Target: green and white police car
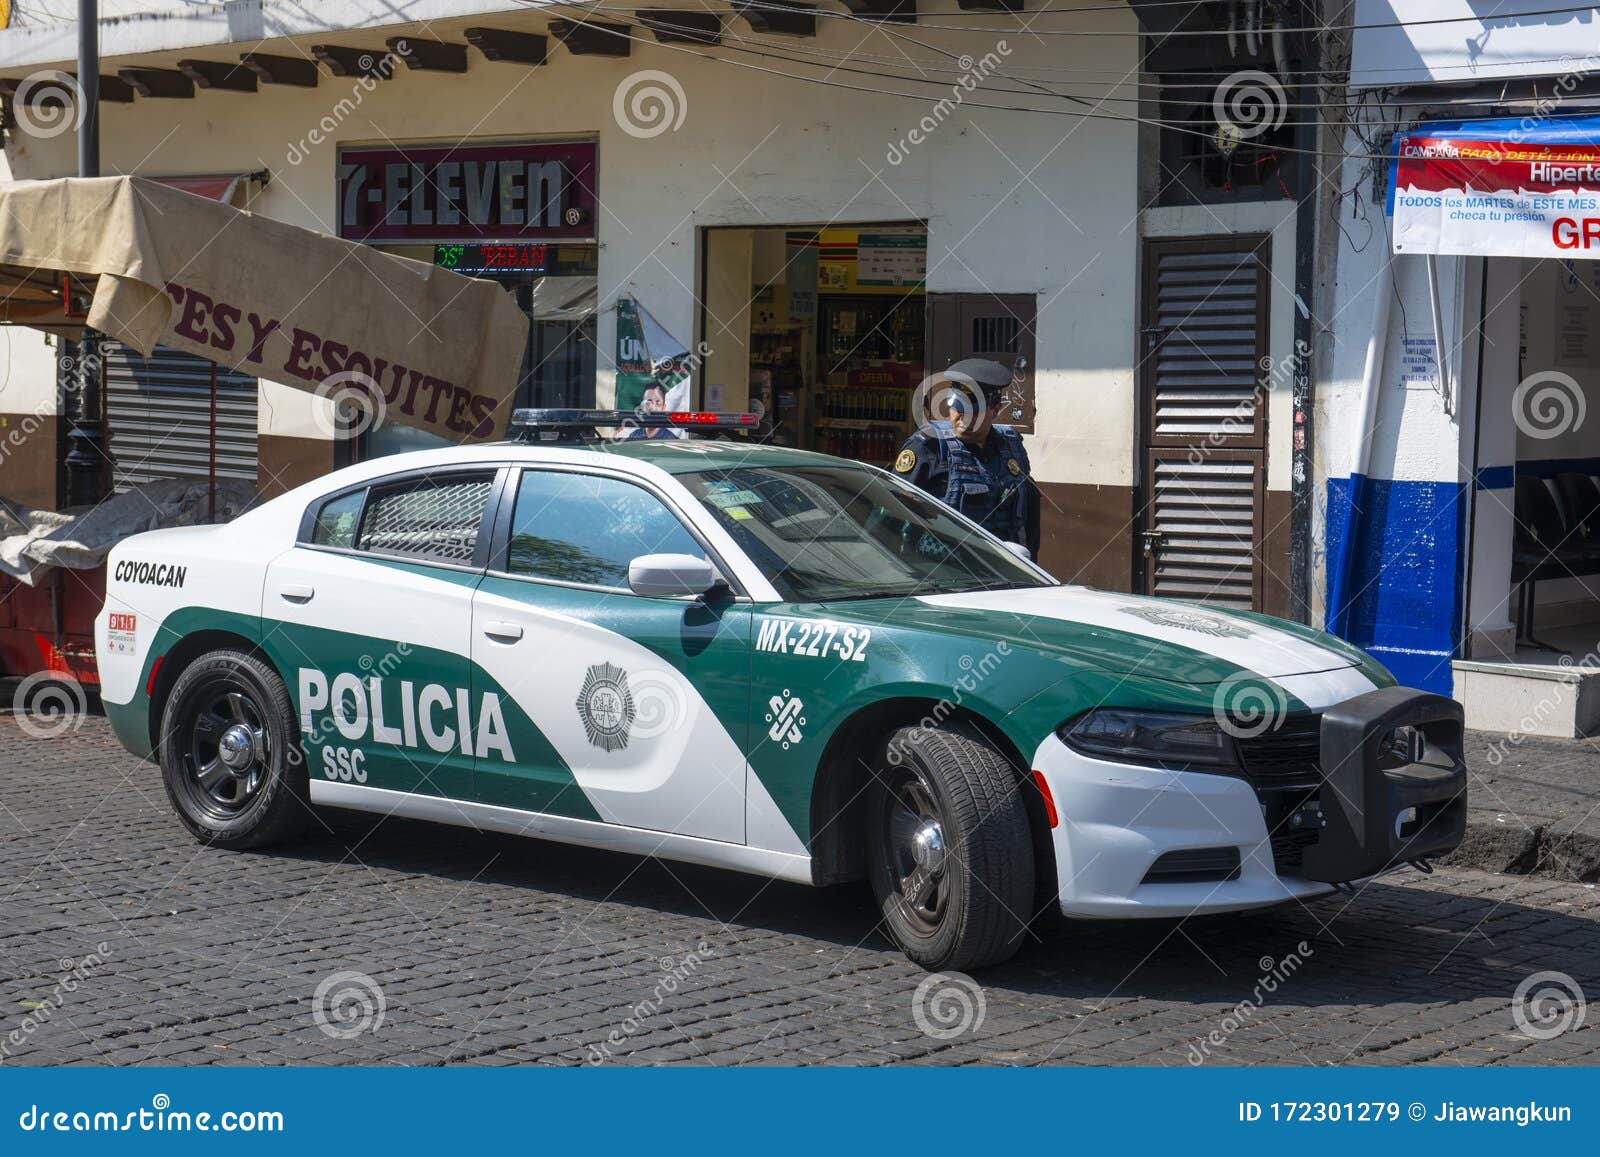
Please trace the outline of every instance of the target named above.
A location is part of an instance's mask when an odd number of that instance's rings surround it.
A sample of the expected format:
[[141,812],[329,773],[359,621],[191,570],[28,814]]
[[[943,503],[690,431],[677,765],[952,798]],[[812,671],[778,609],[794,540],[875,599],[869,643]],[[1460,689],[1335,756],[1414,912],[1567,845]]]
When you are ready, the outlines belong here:
[[[1460,842],[1466,810],[1460,710],[1452,701],[1400,687],[1362,651],[1312,629],[1251,614],[1063,585],[975,525],[887,471],[828,456],[731,440],[597,438],[593,426],[623,424],[616,412],[520,412],[521,441],[387,457],[341,470],[265,503],[227,525],[160,530],[130,538],[112,552],[96,643],[105,710],[126,747],[159,763],[174,810],[198,840],[228,848],[265,846],[301,831],[316,806],[355,809],[676,859],[815,885],[870,879],[889,935],[927,968],[974,968],[1012,955],[1031,920],[1051,907],[1071,917],[1163,917],[1258,908],[1316,896],[1408,863],[1423,866]],[[751,419],[673,414],[660,421],[710,429]]]

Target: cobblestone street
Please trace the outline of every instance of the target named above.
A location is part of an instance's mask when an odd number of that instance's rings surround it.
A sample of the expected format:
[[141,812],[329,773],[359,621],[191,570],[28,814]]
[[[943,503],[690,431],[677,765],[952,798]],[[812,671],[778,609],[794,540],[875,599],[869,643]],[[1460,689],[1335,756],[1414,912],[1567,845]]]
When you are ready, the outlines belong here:
[[1049,934],[970,989],[954,979],[918,993],[926,978],[879,934],[865,887],[819,891],[718,872],[406,822],[340,818],[325,836],[264,854],[213,852],[191,842],[171,814],[156,769],[127,758],[98,717],[53,740],[34,739],[0,716],[0,1063],[184,1064],[777,1064],[1495,1064],[1595,1063],[1600,1046],[1596,1023],[1543,1040],[1522,1032],[1513,1017],[1513,993],[1528,975],[1559,970],[1600,994],[1600,898],[1592,885],[1451,868],[1426,878],[1410,872],[1346,897],[1261,915],[1140,924],[1078,924]]

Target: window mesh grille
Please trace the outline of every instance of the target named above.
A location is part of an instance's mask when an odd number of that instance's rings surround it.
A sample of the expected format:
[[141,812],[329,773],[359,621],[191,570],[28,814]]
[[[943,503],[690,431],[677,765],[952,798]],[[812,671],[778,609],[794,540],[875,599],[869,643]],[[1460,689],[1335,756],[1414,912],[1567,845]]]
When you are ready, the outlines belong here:
[[486,477],[438,482],[427,481],[415,486],[374,496],[364,520],[358,549],[422,556],[451,562],[468,563],[473,559],[478,535],[493,481]]

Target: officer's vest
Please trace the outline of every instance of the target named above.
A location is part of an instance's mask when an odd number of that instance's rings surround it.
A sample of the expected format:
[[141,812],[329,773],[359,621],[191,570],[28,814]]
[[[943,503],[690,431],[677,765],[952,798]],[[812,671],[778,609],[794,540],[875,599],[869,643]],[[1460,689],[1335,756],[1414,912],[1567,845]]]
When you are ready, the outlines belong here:
[[[947,505],[979,522],[1001,539],[1018,538],[1026,523],[1028,495],[1024,474],[1010,475],[997,485],[970,446],[959,438],[948,422],[936,422],[932,424],[942,463],[947,467],[947,486],[943,500]],[[997,425],[991,428],[991,436],[1001,439],[1000,461],[1026,462],[1023,439],[1011,426]],[[988,492],[979,494],[980,501],[971,501],[968,486],[985,486]],[[1003,507],[997,508],[995,504],[1008,485],[1015,490]]]

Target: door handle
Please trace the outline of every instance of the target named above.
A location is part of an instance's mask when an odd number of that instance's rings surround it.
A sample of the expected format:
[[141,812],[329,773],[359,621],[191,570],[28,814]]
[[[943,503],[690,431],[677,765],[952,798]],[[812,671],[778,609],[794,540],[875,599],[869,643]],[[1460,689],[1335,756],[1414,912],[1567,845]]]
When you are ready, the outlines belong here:
[[512,623],[493,621],[486,624],[484,628],[484,634],[488,637],[495,640],[508,643],[513,643],[521,639],[524,633],[523,628],[519,625]]
[[280,596],[286,601],[298,604],[305,604],[313,599],[315,592],[315,588],[310,586],[296,585],[287,585],[280,589]]

